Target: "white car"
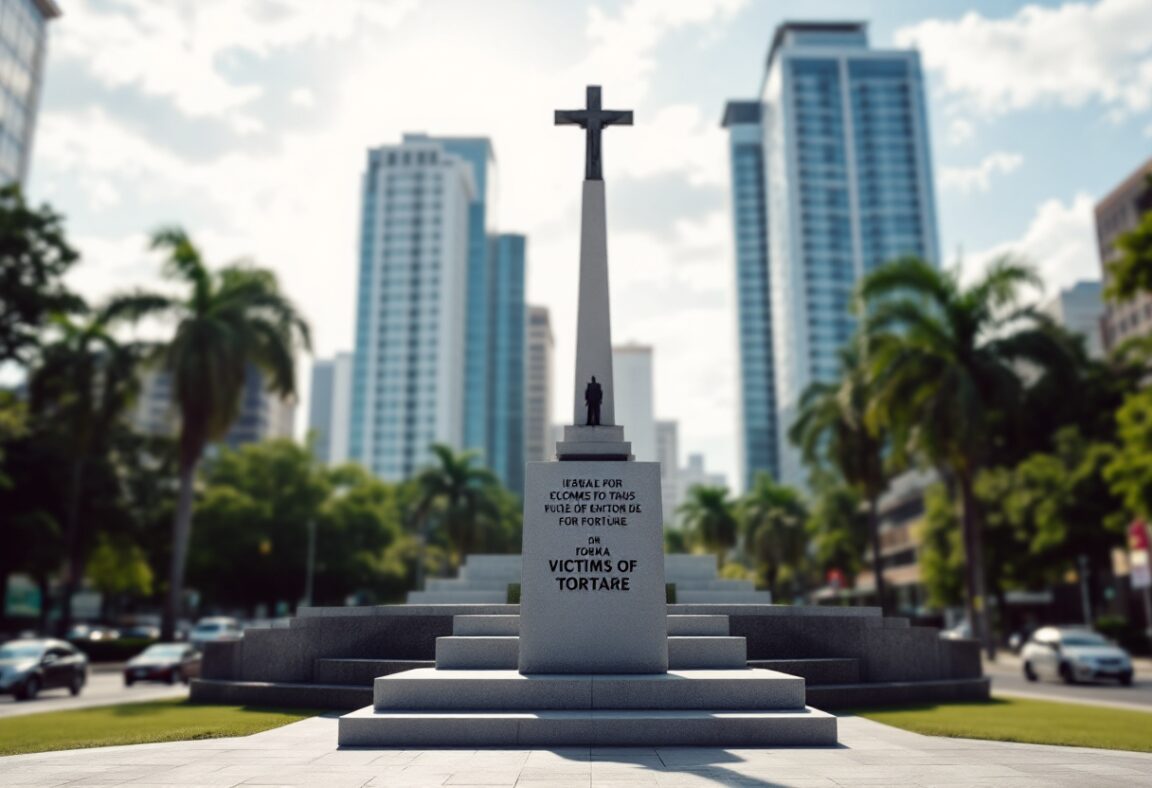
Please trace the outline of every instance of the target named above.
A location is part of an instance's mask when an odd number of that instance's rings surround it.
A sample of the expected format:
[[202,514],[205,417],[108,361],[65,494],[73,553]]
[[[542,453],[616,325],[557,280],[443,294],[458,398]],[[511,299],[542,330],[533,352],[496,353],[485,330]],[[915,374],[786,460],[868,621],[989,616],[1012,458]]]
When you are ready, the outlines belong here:
[[228,617],[207,617],[200,620],[190,633],[188,640],[196,648],[203,649],[204,644],[211,642],[240,640],[242,632],[236,619]]
[[1118,680],[1124,686],[1132,685],[1133,669],[1130,655],[1126,651],[1097,633],[1087,629],[1056,627],[1045,627],[1036,631],[1021,651],[1024,675],[1031,682],[1039,678],[1060,679],[1068,683],[1106,679]]

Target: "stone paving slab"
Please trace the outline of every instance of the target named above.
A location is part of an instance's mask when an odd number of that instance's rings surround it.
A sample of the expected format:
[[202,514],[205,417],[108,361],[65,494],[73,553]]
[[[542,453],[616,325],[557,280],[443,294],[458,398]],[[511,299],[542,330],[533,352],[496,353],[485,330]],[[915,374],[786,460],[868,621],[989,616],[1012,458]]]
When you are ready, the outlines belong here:
[[195,786],[284,785],[349,787],[372,786],[506,786],[510,788],[618,788],[627,785],[679,788],[733,785],[808,788],[866,785],[907,786],[990,786],[997,788],[1031,788],[1035,786],[1152,786],[1152,754],[1082,748],[1016,744],[921,736],[860,718],[840,718],[840,747],[762,749],[690,747],[580,747],[545,749],[337,749],[335,715],[325,715],[248,737],[67,751],[0,758],[0,786]]

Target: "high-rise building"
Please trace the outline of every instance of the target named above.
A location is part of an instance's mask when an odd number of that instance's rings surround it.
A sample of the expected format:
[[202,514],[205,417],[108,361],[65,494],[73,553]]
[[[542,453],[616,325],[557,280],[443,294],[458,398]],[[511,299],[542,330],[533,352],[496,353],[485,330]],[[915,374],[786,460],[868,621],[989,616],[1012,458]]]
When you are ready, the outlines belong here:
[[1069,331],[1084,337],[1086,350],[1091,357],[1100,358],[1104,357],[1103,324],[1105,309],[1102,293],[1102,284],[1098,281],[1081,281],[1057,293],[1039,306],[1039,310],[1049,316],[1054,321]]
[[680,503],[678,422],[671,420],[657,420],[655,426],[657,459],[661,465],[661,491],[663,520],[665,524],[672,524],[676,522],[675,510]]
[[405,479],[431,460],[430,445],[440,442],[458,448],[464,446],[464,412],[468,270],[470,258],[470,213],[477,192],[473,168],[468,160],[447,150],[442,142],[422,137],[406,137],[401,144],[370,149],[363,179],[357,314],[350,434],[350,456],[387,481]]
[[624,427],[625,439],[631,442],[632,453],[637,461],[657,461],[656,444],[656,423],[654,414],[653,375],[653,355],[651,346],[632,343],[613,347],[613,367],[615,422]]
[[38,109],[47,39],[47,22],[62,13],[55,0],[0,0],[0,53],[3,57],[3,66],[0,70],[0,183],[23,182],[27,179],[33,136]]
[[[493,390],[493,323],[492,297],[495,285],[491,263],[492,248],[490,234],[494,225],[496,182],[495,154],[489,139],[482,137],[431,137],[421,134],[405,134],[404,142],[432,141],[440,144],[446,152],[456,155],[471,166],[475,188],[468,207],[467,250],[467,290],[464,386],[463,447],[477,452],[485,462],[491,465],[490,400]],[[519,287],[523,289],[522,276]]]
[[[805,484],[798,450],[786,439],[803,391],[812,382],[834,379],[838,372],[838,349],[852,338],[856,325],[849,308],[856,281],[884,262],[911,254],[937,263],[938,245],[925,99],[917,51],[871,49],[864,22],[789,22],[777,28],[770,46],[758,101],[729,103],[725,124],[732,132],[734,190],[743,190],[736,203],[736,231],[749,237],[737,246],[740,299],[741,342],[770,343],[772,350],[742,351],[742,362],[751,364],[743,379],[754,386],[764,379],[756,364],[769,362],[775,393],[778,478],[789,484]],[[763,221],[759,229],[766,248],[767,280],[755,272],[757,225],[755,190],[763,189]],[[753,144],[758,126],[760,141],[759,181],[742,173],[758,166]],[[745,479],[770,468],[745,467]],[[756,411],[745,394],[744,419]],[[770,332],[763,331],[764,315],[771,324]],[[745,463],[752,456],[745,438]]]
[[690,453],[687,458],[687,464],[679,470],[679,486],[678,493],[680,503],[687,499],[692,489],[697,486],[722,487],[728,488],[727,479],[724,474],[711,472],[706,469],[704,455],[700,453]]
[[[1095,206],[1096,230],[1105,288],[1111,281],[1109,265],[1119,257],[1115,245],[1118,237],[1134,228],[1145,214],[1152,210],[1152,189],[1147,178],[1152,175],[1152,159],[1149,159],[1126,178]],[[1103,326],[1105,348],[1110,350],[1128,338],[1146,335],[1152,332],[1152,294],[1143,293],[1127,301],[1107,303]]]
[[350,459],[349,433],[353,364],[352,353],[338,353],[331,359],[315,359],[312,369],[308,428],[313,444],[313,451],[318,461],[326,465],[338,465]]
[[500,234],[490,237],[488,261],[489,272],[488,307],[489,316],[487,366],[488,388],[487,464],[511,491],[523,494],[525,451],[525,332],[526,322],[525,299],[525,262],[526,240],[524,235]]
[[[220,443],[231,448],[265,440],[292,437],[295,414],[295,400],[274,394],[267,388],[265,375],[257,366],[249,364],[246,369],[238,416]],[[128,417],[134,429],[145,434],[175,436],[179,428],[179,416],[171,383],[170,373],[160,368],[148,368],[141,375],[140,393]]]
[[552,447],[552,404],[554,337],[551,329],[549,312],[546,307],[528,306],[527,311],[527,323],[525,377],[525,462],[549,460],[554,454]]
[[729,155],[732,178],[731,193],[735,251],[740,381],[739,411],[740,453],[745,488],[749,490],[756,473],[767,472],[778,479],[776,405],[773,366],[771,304],[768,273],[767,221],[763,159],[763,137],[760,102],[728,102],[722,123],[729,131]]

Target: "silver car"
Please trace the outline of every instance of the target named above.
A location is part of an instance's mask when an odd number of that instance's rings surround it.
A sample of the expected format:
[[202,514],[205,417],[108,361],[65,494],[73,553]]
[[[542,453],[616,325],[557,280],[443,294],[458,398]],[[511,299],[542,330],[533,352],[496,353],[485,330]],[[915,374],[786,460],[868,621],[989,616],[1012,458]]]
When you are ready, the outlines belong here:
[[1045,627],[1036,631],[1021,651],[1024,675],[1030,682],[1041,678],[1060,679],[1068,683],[1106,679],[1116,680],[1126,687],[1132,684],[1133,668],[1130,655],[1126,651],[1096,632],[1087,629],[1064,627]]
[[20,639],[5,643],[0,648],[0,694],[10,693],[18,700],[34,700],[41,690],[66,687],[73,695],[78,695],[85,685],[88,675],[88,658],[68,642],[52,639]]

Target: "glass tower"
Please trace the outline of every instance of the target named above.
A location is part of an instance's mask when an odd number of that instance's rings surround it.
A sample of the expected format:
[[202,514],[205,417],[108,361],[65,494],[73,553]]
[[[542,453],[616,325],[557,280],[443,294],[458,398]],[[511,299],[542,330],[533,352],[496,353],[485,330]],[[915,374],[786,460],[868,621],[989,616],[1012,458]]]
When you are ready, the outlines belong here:
[[728,102],[722,123],[729,131],[729,154],[732,177],[731,195],[734,224],[740,371],[741,455],[745,490],[750,489],[756,475],[765,472],[778,479],[776,409],[772,354],[772,331],[767,252],[767,219],[765,197],[761,108],[759,102]]
[[59,16],[61,12],[54,0],[0,0],[0,184],[24,181],[27,176],[30,152],[38,104],[46,42],[46,29],[48,20]]
[[[917,51],[870,49],[865,23],[785,23],[777,29],[771,45],[759,100],[764,204],[768,301],[770,354],[766,352],[775,386],[776,434],[778,477],[788,484],[803,485],[805,480],[798,453],[786,438],[803,392],[811,382],[836,379],[839,348],[853,337],[856,323],[850,311],[853,290],[861,277],[886,261],[909,254],[937,263],[938,244],[924,92]],[[741,333],[758,329],[741,314]],[[734,159],[734,189],[738,178]]]
[[466,319],[470,214],[476,191],[472,165],[437,141],[421,137],[406,137],[401,145],[370,149],[363,185],[356,333],[349,440],[350,456],[384,480],[404,480],[431,460],[430,445],[440,442],[459,449],[463,444]]
[[488,465],[510,490],[523,495],[525,452],[525,351],[526,347],[525,264],[526,240],[524,235],[500,234],[489,238],[488,338],[487,455]]

